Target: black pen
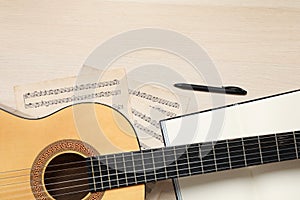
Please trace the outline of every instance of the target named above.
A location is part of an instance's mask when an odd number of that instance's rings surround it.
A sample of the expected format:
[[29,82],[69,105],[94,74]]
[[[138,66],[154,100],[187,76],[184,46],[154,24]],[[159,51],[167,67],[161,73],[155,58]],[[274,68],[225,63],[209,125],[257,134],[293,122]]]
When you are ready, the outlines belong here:
[[200,91],[207,92],[219,93],[237,95],[246,95],[247,93],[247,91],[239,87],[233,86],[227,86],[217,87],[200,85],[183,83],[175,83],[174,86],[181,89],[188,90]]

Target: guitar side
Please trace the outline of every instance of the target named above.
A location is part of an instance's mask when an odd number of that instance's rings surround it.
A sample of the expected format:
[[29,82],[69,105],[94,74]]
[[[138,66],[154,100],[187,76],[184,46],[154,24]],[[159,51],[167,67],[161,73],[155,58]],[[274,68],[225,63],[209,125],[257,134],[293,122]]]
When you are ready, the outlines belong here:
[[[99,104],[87,103],[89,104],[78,104],[67,108],[43,118],[35,120],[22,118],[11,114],[0,109],[0,156],[1,160],[0,171],[0,199],[4,200],[13,199],[17,200],[22,199],[38,199],[33,195],[30,174],[33,165],[38,166],[37,161],[38,155],[53,144],[59,144],[51,149],[57,150],[57,147],[67,148],[73,145],[73,147],[68,151],[77,153],[85,157],[91,155],[85,155],[85,151],[93,155],[114,153],[139,150],[139,145],[134,130],[126,118],[116,111],[109,107]],[[144,185],[140,185],[117,189],[110,190],[101,195],[88,194],[84,199],[104,199],[102,200],[133,199],[140,200],[144,199]],[[82,141],[90,145],[91,149],[83,147],[84,150],[80,150],[77,144],[72,145],[72,141]],[[45,155],[50,155],[49,162],[55,156],[65,152],[63,148],[62,150],[49,154],[49,149]],[[46,199],[53,199],[48,193]]]

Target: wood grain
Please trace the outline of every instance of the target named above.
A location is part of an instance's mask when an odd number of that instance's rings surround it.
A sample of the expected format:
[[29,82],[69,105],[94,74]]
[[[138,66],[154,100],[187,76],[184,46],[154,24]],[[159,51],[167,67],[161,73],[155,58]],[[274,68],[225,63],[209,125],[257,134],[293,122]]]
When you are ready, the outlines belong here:
[[[254,1],[245,5],[236,1],[220,2],[208,2],[204,1],[203,5],[182,5],[135,3],[119,2],[83,1],[19,1],[0,1],[0,20],[1,24],[0,41],[0,66],[0,102],[7,105],[14,106],[13,86],[50,79],[75,75],[79,72],[81,65],[93,49],[113,35],[133,29],[147,27],[156,27],[170,29],[186,35],[202,46],[208,53],[215,63],[223,80],[224,84],[240,84],[250,91],[246,98],[253,98],[287,90],[298,88],[297,82],[300,77],[299,67],[300,37],[300,22],[299,1],[288,1],[285,6],[277,1],[268,1],[264,3],[260,1]],[[228,102],[245,100],[244,99],[231,97]]]
[[[248,95],[244,97],[226,96],[226,104],[233,103],[281,92],[299,88],[300,72],[300,3],[296,0],[241,1],[237,0],[192,0],[186,1],[174,0],[160,1],[156,0],[150,1],[137,0],[133,2],[121,1],[99,1],[95,0],[85,1],[75,0],[47,1],[27,0],[0,0],[0,9],[0,103],[15,108],[13,86],[77,75],[86,58],[97,46],[114,35],[133,29],[148,27],[153,27],[174,30],[191,38],[205,49],[214,62],[222,78],[224,85],[238,85],[248,90]],[[138,59],[142,62],[153,61],[160,64],[165,62],[164,56],[155,56],[148,58],[143,55],[138,55],[133,59]],[[198,109],[205,109],[211,107],[210,96],[202,93],[196,96],[202,102]],[[185,74],[185,68],[179,66],[180,62],[171,61],[169,65]],[[200,83],[204,81],[191,73],[187,73],[188,80]],[[133,68],[129,59],[125,59],[120,63],[129,70]]]

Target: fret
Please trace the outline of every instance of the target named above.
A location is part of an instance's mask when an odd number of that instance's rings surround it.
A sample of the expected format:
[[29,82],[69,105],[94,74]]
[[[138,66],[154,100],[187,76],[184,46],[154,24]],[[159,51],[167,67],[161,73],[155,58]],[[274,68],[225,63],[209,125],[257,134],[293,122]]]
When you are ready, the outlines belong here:
[[95,181],[94,171],[93,164],[93,157],[91,157],[87,159],[86,162],[86,163],[88,167],[89,177],[88,181],[89,179],[89,187],[91,191],[96,191],[97,189]]
[[116,154],[115,157],[116,163],[116,167],[118,175],[117,174],[118,178],[118,184],[121,186],[126,186],[128,185],[127,180],[126,174],[125,171],[125,167],[124,154],[120,153],[122,154]]
[[295,145],[295,149],[297,158],[298,160],[299,156],[298,154],[299,152],[297,147],[296,136],[295,137],[296,133],[294,131],[293,134]]
[[109,189],[112,188],[111,185],[110,172],[108,162],[107,156],[103,156],[105,157],[105,163],[107,171],[108,183],[108,187]]
[[151,152],[152,166],[153,168],[154,180],[157,181],[156,173],[155,172],[155,168],[154,159],[153,150],[152,149],[150,150]]
[[216,163],[214,163],[216,168],[216,171],[218,171],[216,159],[215,151],[214,144],[216,142],[212,141],[211,144],[212,142],[212,150],[214,158],[214,162]]
[[113,156],[114,158],[114,167],[116,178],[117,186],[119,187],[120,186],[119,179],[119,174],[117,166],[116,157],[115,153]]
[[154,166],[154,162],[152,150],[143,150],[142,153],[143,160],[144,162],[145,174],[145,178],[147,182],[156,180]]
[[187,150],[188,154],[188,158],[190,170],[191,175],[200,174],[202,173],[202,163],[200,159],[200,157],[199,144],[190,144]]
[[166,162],[165,161],[164,151],[161,149],[155,149],[154,151],[153,149],[154,165],[154,167],[157,181],[158,180],[163,180],[167,178]]
[[165,170],[165,175],[167,179],[168,176],[167,172],[167,168],[166,159],[165,152],[162,148],[163,162]]
[[182,146],[178,146],[174,149],[177,165],[178,173],[179,177],[181,176],[185,176],[189,174],[190,174],[190,172],[188,162],[186,147],[186,145]]
[[167,175],[166,177],[169,178],[174,178],[179,177],[175,154],[176,153],[174,147],[166,147],[168,148],[164,148],[163,150],[165,161],[165,163]]
[[185,145],[185,151],[187,163],[188,169],[188,175],[191,175],[191,169],[189,168],[191,168],[190,164],[189,159],[188,149],[189,145]]
[[201,171],[202,175],[204,172],[203,163],[201,151],[201,144],[198,144],[198,149],[200,157]]
[[258,165],[262,163],[262,160],[260,148],[259,139],[257,136],[252,136],[254,137],[244,137],[243,140],[244,147],[246,160],[247,166],[251,166]]
[[115,157],[113,154],[106,156],[107,160],[107,164],[109,177],[110,183],[110,187],[114,187],[119,185],[117,174],[116,167],[115,168],[116,164]]
[[122,154],[123,165],[124,167],[124,172],[126,179],[126,186],[128,186],[129,185],[128,180],[128,174],[126,168],[126,162],[125,155],[127,154]]
[[137,182],[138,183],[144,183],[145,181],[145,169],[143,161],[142,154],[139,152],[133,152],[133,155],[134,169]]
[[108,169],[106,162],[106,156],[100,156],[98,161],[100,172],[102,176],[101,175],[102,179],[102,187],[103,189],[108,188],[109,188],[110,184],[109,178]]
[[231,158],[229,148],[228,140],[224,140],[226,141],[227,150],[228,154],[229,162],[230,169],[232,169],[231,162]]
[[260,138],[258,135],[258,138],[259,150],[260,154],[261,164],[263,164],[263,160],[261,148]]
[[247,166],[246,157],[244,143],[243,138],[241,138],[243,150],[244,160],[246,168]]
[[136,184],[137,182],[135,173],[134,168],[134,164],[132,152],[127,152],[129,153],[124,153],[124,162],[125,160],[124,164],[127,180],[127,184],[130,185],[134,183]]
[[263,163],[279,162],[278,161],[278,155],[276,142],[275,135],[271,134],[273,135],[263,135],[259,137],[260,141],[262,155]]
[[295,159],[297,158],[297,154],[295,146],[296,144],[293,132],[289,132],[291,133],[284,133],[276,134],[276,138],[278,146],[279,155],[280,159],[279,160],[281,161]]
[[174,162],[176,169],[176,174],[178,178],[179,176],[179,172],[177,160],[178,159],[176,153],[176,147],[175,146],[171,147],[173,148],[174,158]]
[[101,173],[100,166],[98,161],[99,157],[91,157],[92,161],[91,159],[93,169],[94,177],[94,183],[96,187],[96,190],[103,190],[102,179]]
[[237,138],[239,139],[232,139],[228,140],[229,149],[230,155],[230,160],[232,169],[238,168],[245,167],[244,153],[243,146],[241,138]]
[[296,131],[294,132],[296,140],[297,152],[298,157],[299,157],[300,147],[300,131]]
[[214,146],[215,158],[218,171],[226,170],[231,168],[230,165],[229,155],[228,152],[229,152],[227,146],[227,142],[224,140],[220,141],[217,141]]
[[277,137],[275,133],[275,135],[276,149],[277,151],[278,161],[280,161],[280,155],[279,151]]
[[210,142],[205,142],[207,143],[202,143],[200,149],[202,157],[203,169],[204,173],[215,172],[217,167],[215,163],[215,157],[213,151],[212,143]]
[[118,187],[120,187],[119,176],[118,168],[117,163],[116,155],[113,155],[114,159],[114,166],[116,178],[116,182]]

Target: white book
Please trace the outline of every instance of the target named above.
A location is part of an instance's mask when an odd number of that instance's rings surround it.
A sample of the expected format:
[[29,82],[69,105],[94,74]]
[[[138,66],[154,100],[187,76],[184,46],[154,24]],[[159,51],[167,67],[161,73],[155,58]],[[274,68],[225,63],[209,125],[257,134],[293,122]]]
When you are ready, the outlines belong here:
[[[286,132],[300,130],[300,90],[298,90],[254,100],[211,110],[191,114],[161,121],[161,126],[165,141],[166,146],[196,143],[214,140],[228,139]],[[176,179],[174,182],[178,199],[188,200],[201,199],[224,200],[222,199],[239,200],[260,200],[271,199],[275,200],[288,199],[295,199],[298,195],[300,175],[300,161],[296,160],[269,164],[211,173]]]

